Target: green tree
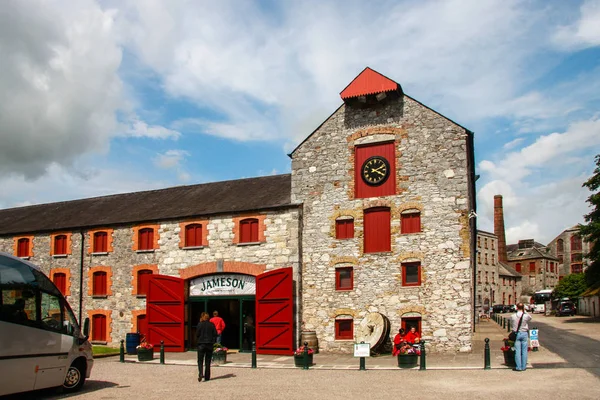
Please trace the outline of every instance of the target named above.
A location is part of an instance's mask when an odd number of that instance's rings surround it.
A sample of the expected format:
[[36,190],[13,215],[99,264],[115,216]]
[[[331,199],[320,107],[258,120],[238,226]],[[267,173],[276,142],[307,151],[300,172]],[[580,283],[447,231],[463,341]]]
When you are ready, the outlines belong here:
[[578,298],[587,288],[586,276],[582,273],[575,274],[570,274],[561,279],[553,291],[552,298],[562,298],[567,297],[573,299]]
[[600,154],[595,156],[596,167],[593,174],[583,185],[589,189],[593,193],[588,197],[587,201],[592,207],[592,211],[584,217],[586,224],[579,224],[579,232],[583,239],[590,243],[590,250],[586,257],[591,261],[591,265],[587,269],[585,273],[588,285],[591,286],[600,281]]

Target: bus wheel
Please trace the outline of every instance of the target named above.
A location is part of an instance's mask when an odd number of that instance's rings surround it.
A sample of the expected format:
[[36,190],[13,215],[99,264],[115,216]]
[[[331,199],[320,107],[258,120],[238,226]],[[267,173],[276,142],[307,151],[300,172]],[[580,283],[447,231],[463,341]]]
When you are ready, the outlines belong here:
[[63,384],[63,388],[65,392],[74,392],[80,389],[83,385],[85,381],[85,369],[84,364],[80,361],[74,361],[68,370]]

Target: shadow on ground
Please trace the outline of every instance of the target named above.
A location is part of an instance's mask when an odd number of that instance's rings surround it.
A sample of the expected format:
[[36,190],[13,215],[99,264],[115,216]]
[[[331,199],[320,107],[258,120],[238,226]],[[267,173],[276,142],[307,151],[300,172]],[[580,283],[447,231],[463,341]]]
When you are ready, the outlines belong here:
[[0,396],[0,399],[5,400],[26,400],[60,398],[60,399],[73,397],[85,393],[90,393],[108,388],[125,388],[130,386],[119,386],[117,383],[104,381],[87,380],[81,391],[69,394],[64,393],[58,388],[52,388],[17,394],[5,396]]

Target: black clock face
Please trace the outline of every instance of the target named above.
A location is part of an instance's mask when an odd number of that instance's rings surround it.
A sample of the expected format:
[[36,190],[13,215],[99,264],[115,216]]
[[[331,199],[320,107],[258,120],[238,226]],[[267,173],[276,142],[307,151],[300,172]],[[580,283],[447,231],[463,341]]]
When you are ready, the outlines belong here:
[[387,179],[389,177],[390,169],[388,161],[382,156],[372,156],[366,160],[363,164],[362,169],[362,178],[366,184],[373,186],[377,186],[383,184]]

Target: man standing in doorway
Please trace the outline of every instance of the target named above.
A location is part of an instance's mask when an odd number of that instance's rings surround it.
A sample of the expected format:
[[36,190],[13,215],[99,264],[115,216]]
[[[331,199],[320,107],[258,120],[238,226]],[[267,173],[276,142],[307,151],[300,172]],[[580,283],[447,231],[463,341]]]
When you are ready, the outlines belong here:
[[221,341],[222,337],[222,333],[226,326],[224,321],[219,315],[217,310],[213,311],[213,317],[209,320],[215,325],[217,332],[217,343],[222,343]]

